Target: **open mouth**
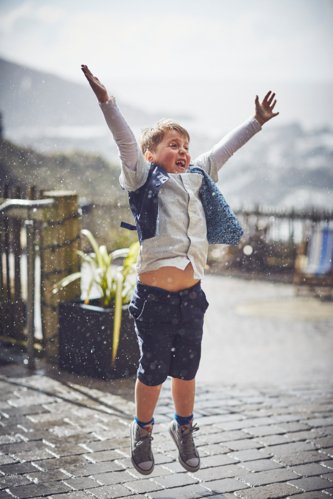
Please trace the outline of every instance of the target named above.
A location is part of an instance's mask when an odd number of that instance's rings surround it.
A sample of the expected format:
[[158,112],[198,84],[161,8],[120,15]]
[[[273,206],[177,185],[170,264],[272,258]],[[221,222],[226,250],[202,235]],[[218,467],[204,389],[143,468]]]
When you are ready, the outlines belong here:
[[181,159],[181,160],[176,161],[176,165],[178,168],[185,169],[186,167],[186,161]]

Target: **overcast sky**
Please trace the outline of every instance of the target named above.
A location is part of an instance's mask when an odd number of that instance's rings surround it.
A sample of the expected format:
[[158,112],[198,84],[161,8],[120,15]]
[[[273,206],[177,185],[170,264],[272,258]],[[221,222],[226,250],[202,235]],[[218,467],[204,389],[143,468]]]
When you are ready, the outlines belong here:
[[272,87],[279,92],[281,118],[307,120],[319,121],[332,120],[333,44],[333,0],[52,0],[0,0],[0,55],[5,58],[81,82],[80,63],[87,63],[119,98],[153,110],[166,109],[198,115],[202,112],[205,118],[224,110],[226,124],[249,112],[256,92],[262,93]]

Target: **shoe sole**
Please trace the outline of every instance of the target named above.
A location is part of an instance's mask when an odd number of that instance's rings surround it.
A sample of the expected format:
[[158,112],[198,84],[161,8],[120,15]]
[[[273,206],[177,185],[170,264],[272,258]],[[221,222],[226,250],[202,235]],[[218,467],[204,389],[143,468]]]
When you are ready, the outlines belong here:
[[181,457],[177,440],[173,432],[171,424],[169,427],[169,432],[178,450],[178,460],[184,469],[190,472],[195,472],[199,470],[200,468],[200,457],[199,459],[199,463],[196,467],[192,467],[188,465],[183,461]]
[[140,474],[144,475],[148,475],[152,473],[154,469],[154,464],[155,466],[154,460],[151,469],[145,470],[141,469],[137,463],[134,460],[132,456],[133,448],[134,435],[133,434],[133,427],[132,425],[130,430],[131,442],[131,461],[133,466]]

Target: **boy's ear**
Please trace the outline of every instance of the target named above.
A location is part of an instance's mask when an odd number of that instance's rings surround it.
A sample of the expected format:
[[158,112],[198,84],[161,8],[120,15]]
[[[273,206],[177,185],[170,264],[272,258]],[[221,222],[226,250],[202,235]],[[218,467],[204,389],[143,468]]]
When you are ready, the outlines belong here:
[[146,150],[144,154],[144,156],[147,161],[152,162],[154,158],[153,154],[150,150]]

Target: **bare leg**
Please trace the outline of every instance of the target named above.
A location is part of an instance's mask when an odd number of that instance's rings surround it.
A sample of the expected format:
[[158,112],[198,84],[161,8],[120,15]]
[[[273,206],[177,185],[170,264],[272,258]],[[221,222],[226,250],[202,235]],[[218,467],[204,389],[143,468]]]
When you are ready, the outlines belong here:
[[136,416],[140,421],[145,422],[150,421],[153,417],[156,405],[158,400],[162,385],[153,386],[149,386],[144,384],[137,379],[135,389]]
[[193,413],[195,394],[195,377],[191,380],[183,380],[176,378],[172,378],[172,395],[174,403],[176,414],[180,416],[186,417],[192,415]]

